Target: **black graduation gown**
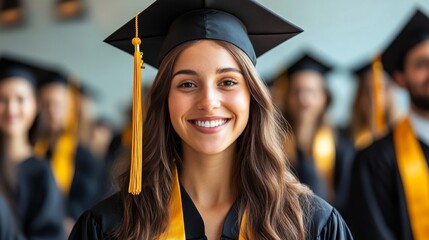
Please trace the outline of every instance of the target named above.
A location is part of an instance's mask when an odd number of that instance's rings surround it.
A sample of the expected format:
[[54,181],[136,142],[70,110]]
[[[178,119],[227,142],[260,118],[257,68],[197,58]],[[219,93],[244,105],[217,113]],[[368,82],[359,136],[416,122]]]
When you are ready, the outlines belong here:
[[[94,240],[109,239],[109,233],[120,225],[122,214],[122,205],[118,194],[116,194],[101,202],[97,206],[87,211],[79,218],[68,240]],[[307,223],[308,235],[307,239],[328,240],[328,239],[345,240],[349,240],[353,239],[348,228],[340,215],[336,210],[323,200],[315,196],[312,199],[312,211],[311,222]],[[195,206],[185,190],[181,187],[182,203],[186,233],[186,239],[191,240],[202,240],[206,239],[203,221]],[[238,239],[239,226],[238,225],[238,211],[235,203],[228,213],[223,228],[221,240],[234,239]]]
[[327,187],[325,183],[320,176],[317,171],[313,159],[306,156],[299,150],[297,150],[297,165],[292,168],[300,182],[306,185],[318,196],[324,199],[327,199],[328,193]]
[[18,235],[16,230],[15,227],[16,227],[14,223],[12,214],[10,211],[9,206],[4,198],[0,196],[0,240],[13,240],[17,239]]
[[[357,155],[353,169],[353,173],[349,201],[349,206],[346,218],[351,229],[356,239],[362,239],[393,240],[397,239],[406,240],[412,240],[413,238],[408,213],[404,190],[401,180],[394,147],[392,131],[387,136],[375,142],[367,148],[360,151]],[[429,147],[420,141],[421,146],[427,162],[429,158]]]
[[[74,174],[70,190],[65,203],[67,216],[76,219],[87,209],[91,208],[93,205],[104,197],[107,189],[104,179],[106,175],[104,166],[101,160],[99,160],[86,148],[79,144],[78,144],[74,158],[75,168]],[[52,155],[52,151],[48,151],[47,155],[48,161]]]
[[[344,214],[347,202],[348,193],[353,160],[355,156],[355,149],[352,142],[344,135],[339,132],[335,134],[335,148],[334,183],[335,198],[333,204],[336,209],[341,213]],[[298,165],[295,170],[299,180],[303,183],[310,187],[315,194],[327,200],[328,200],[328,185],[317,172],[313,159],[305,156],[300,150],[297,151]]]
[[20,231],[27,239],[56,240],[65,238],[63,226],[64,215],[64,207],[61,194],[57,187],[52,173],[48,165],[44,162],[32,156],[18,165],[16,196],[15,201]]

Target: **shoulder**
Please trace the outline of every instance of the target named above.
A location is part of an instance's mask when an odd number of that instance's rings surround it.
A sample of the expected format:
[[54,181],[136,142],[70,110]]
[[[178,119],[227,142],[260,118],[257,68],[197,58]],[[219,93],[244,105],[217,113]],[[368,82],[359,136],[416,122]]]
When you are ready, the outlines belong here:
[[379,169],[389,168],[396,167],[396,156],[394,146],[393,137],[393,133],[391,132],[384,137],[374,142],[374,143],[358,152],[356,156],[356,160],[357,168],[361,167]]
[[319,240],[338,239],[342,240],[349,239],[353,239],[351,234],[345,222],[337,210],[330,205],[325,201],[319,197],[315,195],[310,197],[307,218],[307,225],[308,235],[307,239],[321,239]]
[[86,239],[85,236],[106,236],[115,229],[117,228],[122,221],[122,202],[120,198],[120,194],[116,193],[100,202],[92,208],[84,212],[80,217],[75,225],[70,239]]
[[100,168],[102,164],[102,160],[99,159],[94,156],[89,149],[84,146],[80,144],[77,145],[75,156],[75,161],[76,167],[84,171],[87,170],[87,171],[91,171],[94,169],[98,169]]
[[29,178],[35,179],[33,178],[40,179],[45,179],[47,175],[49,178],[52,174],[52,173],[49,166],[47,162],[40,159],[34,156],[32,156],[20,163],[19,167],[19,171],[21,175]]

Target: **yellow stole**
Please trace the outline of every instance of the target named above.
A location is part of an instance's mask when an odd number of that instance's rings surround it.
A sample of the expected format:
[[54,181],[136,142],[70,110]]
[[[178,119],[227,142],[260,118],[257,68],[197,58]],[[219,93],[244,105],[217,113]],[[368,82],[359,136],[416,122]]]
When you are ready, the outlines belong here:
[[328,184],[330,190],[331,198],[334,191],[334,178],[335,156],[335,140],[333,132],[331,128],[327,126],[322,126],[316,133],[313,143],[312,149],[312,153],[315,164],[317,170],[322,176]]
[[[59,188],[64,195],[68,195],[73,180],[75,167],[74,163],[74,159],[77,146],[76,138],[73,134],[67,133],[63,133],[59,138],[57,143],[53,150],[51,160],[51,168],[57,184]],[[36,141],[34,149],[35,155],[41,158],[45,158],[49,145],[47,141],[43,139]]]
[[[184,219],[182,209],[182,202],[181,197],[180,186],[178,177],[177,170],[175,170],[173,184],[172,194],[169,205],[169,209],[170,217],[169,224],[166,231],[158,238],[161,240],[186,240],[186,236],[184,223]],[[246,214],[244,214],[241,221],[240,229],[239,240],[245,240],[241,233],[244,232],[245,223],[246,219]]]
[[398,123],[395,128],[393,134],[394,145],[396,153],[397,161],[400,174],[404,189],[411,226],[415,240],[428,239],[429,233],[429,172],[425,157],[418,141],[415,135],[408,117]]
[[366,130],[362,130],[357,133],[354,137],[354,146],[358,149],[362,149],[370,145],[373,141],[373,135],[371,131],[372,130],[367,129]]

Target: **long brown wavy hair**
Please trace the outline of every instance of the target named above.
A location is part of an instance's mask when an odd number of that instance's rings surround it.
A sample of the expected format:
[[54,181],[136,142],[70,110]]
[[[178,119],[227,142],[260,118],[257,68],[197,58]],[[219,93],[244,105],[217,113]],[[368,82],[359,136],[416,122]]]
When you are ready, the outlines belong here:
[[[268,91],[249,58],[239,49],[234,45],[221,41],[216,41],[219,45],[227,50],[238,63],[245,78],[251,95],[249,121],[243,133],[237,140],[237,156],[235,164],[235,176],[240,197],[239,206],[240,215],[246,210],[248,215],[246,223],[245,235],[246,239],[282,239],[301,240],[306,238],[306,214],[309,204],[310,190],[299,183],[290,171],[284,151],[283,144],[286,135],[284,128],[285,124],[283,119],[273,104]],[[174,169],[177,167],[180,171],[182,164],[182,141],[175,132],[170,121],[168,106],[168,99],[174,65],[181,52],[195,42],[185,42],[174,49],[163,59],[151,90],[148,95],[148,103],[144,124],[143,143],[143,174],[142,191],[140,195],[134,196],[128,193],[129,170],[119,178],[123,211],[123,220],[121,224],[112,234],[113,238],[119,239],[156,239],[168,226],[169,215],[168,206],[171,195]]]

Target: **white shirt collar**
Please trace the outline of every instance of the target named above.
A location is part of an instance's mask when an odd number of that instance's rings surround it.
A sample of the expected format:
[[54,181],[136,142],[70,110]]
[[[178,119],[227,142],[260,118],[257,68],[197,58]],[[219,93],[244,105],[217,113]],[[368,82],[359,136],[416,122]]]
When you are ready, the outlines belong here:
[[410,111],[409,118],[412,125],[415,133],[420,140],[424,143],[429,146],[429,120],[426,119],[420,116],[412,111]]

